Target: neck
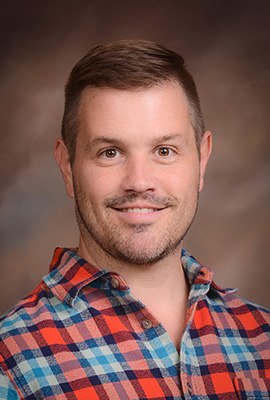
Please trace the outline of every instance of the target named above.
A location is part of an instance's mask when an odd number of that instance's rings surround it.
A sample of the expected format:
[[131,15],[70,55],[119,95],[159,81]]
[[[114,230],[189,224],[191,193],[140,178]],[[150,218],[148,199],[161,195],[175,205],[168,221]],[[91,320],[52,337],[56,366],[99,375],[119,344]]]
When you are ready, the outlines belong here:
[[181,243],[178,249],[164,258],[152,264],[140,265],[129,263],[117,260],[100,251],[98,253],[95,248],[88,249],[81,237],[77,253],[90,263],[98,268],[118,273],[124,280],[129,287],[133,296],[137,298],[147,306],[151,298],[151,302],[163,303],[166,298],[166,304],[172,303],[175,304],[186,303],[188,295],[188,284],[181,263]]
[[82,238],[80,238],[78,253],[81,256],[87,261],[98,268],[118,273],[125,281],[130,288],[137,288],[143,290],[147,289],[153,291],[168,286],[170,289],[176,285],[179,289],[179,281],[181,286],[185,286],[185,275],[182,268],[181,261],[181,251],[182,247],[181,243],[176,250],[157,262],[150,264],[134,264],[116,259],[106,254],[102,251],[98,251],[94,247],[88,248]]
[[158,320],[163,324],[171,338],[177,350],[179,349],[181,338],[186,322],[186,314],[189,286],[181,264],[181,246],[174,252],[158,262],[148,265],[136,265],[122,262],[114,259],[101,252],[95,252],[95,249],[88,249],[81,238],[78,250],[78,254],[93,265],[99,268],[118,273],[123,278],[130,289],[132,295],[143,303],[155,317]]

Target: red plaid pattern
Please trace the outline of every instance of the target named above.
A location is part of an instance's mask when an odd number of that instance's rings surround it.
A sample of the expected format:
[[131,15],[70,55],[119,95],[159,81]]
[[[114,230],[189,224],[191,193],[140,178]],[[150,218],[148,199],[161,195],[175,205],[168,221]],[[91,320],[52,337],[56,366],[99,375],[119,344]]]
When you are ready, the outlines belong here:
[[[182,264],[191,286],[187,314],[187,324],[181,343],[180,356],[177,352],[165,329],[145,307],[132,296],[128,287],[119,275],[93,267],[73,251],[66,249],[57,249],[48,274],[37,289],[1,318],[0,333],[0,399],[73,399],[125,399],[155,400],[174,399],[269,399],[270,380],[269,313],[264,309],[237,297],[233,291],[220,288],[212,282],[212,270],[202,266],[186,252],[182,251]],[[119,283],[116,289],[115,278]]]

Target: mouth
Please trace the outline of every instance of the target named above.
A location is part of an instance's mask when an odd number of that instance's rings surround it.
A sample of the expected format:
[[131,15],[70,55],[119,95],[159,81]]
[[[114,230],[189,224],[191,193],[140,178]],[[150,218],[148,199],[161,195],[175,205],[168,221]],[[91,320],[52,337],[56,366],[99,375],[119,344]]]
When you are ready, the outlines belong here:
[[142,214],[146,215],[147,214],[151,214],[156,213],[163,210],[168,207],[155,208],[153,207],[113,207],[111,207],[115,210],[121,213],[126,214]]
[[123,215],[129,215],[130,218],[135,218],[135,215],[143,217],[144,214],[145,218],[148,215],[157,215],[161,212],[166,209],[174,206],[175,202],[174,198],[165,197],[157,196],[152,194],[146,193],[140,196],[136,193],[129,193],[122,197],[116,197],[108,199],[104,204],[105,206],[114,210]]
[[135,213],[144,214],[151,213],[162,210],[164,208],[150,208],[146,207],[142,208],[136,207],[132,207],[128,208],[113,208],[116,210],[120,212],[127,213]]
[[132,225],[132,227],[139,225],[140,226],[144,225],[148,226],[158,221],[160,217],[166,209],[171,206],[160,205],[146,204],[128,204],[124,205],[110,206],[111,209],[115,212],[117,217],[125,224]]

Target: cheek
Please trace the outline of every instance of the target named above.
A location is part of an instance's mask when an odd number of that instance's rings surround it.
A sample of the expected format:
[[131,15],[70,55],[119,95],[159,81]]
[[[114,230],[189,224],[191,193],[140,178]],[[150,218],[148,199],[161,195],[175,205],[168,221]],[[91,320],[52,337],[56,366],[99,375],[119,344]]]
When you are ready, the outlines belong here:
[[97,202],[112,196],[112,195],[117,194],[117,188],[119,188],[120,181],[119,176],[121,174],[113,173],[106,168],[102,169],[96,168],[82,168],[80,174],[76,177],[76,181],[77,185],[82,193],[93,202]]
[[163,183],[162,186],[166,192],[176,197],[180,197],[184,198],[190,194],[198,191],[199,185],[199,169],[194,168],[194,165],[189,166],[191,167],[180,168],[172,170],[161,178]]

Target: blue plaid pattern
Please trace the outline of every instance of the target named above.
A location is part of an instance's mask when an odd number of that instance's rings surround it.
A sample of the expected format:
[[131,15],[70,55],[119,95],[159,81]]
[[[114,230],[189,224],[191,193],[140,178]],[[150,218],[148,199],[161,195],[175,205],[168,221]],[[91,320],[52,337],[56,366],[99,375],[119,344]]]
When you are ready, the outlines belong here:
[[[269,399],[270,367],[269,314],[267,310],[241,299],[234,294],[234,290],[219,288],[212,280],[212,270],[202,266],[187,252],[182,251],[182,264],[190,284],[190,290],[187,313],[187,325],[181,341],[180,355],[176,350],[166,330],[144,306],[132,296],[126,284],[118,274],[95,268],[77,255],[75,250],[56,249],[50,268],[50,272],[33,292],[1,318],[0,333],[0,399],[73,399],[157,400],[172,399],[226,400],[231,399]],[[120,284],[116,289],[112,282],[116,277]]]

